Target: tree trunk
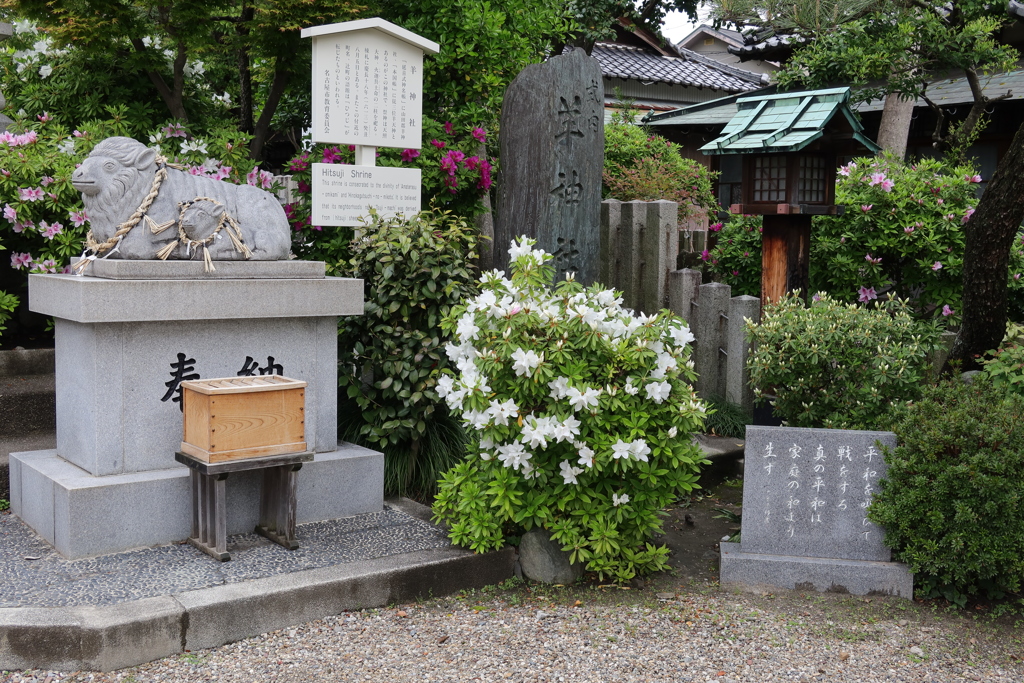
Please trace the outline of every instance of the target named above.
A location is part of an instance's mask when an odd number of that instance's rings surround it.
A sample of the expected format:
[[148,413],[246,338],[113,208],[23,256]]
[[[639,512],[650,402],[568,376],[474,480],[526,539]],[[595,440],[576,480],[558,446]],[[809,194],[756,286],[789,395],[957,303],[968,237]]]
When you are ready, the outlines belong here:
[[951,361],[962,361],[961,370],[979,369],[978,358],[987,351],[998,348],[1005,333],[1007,309],[1008,263],[1013,240],[1024,217],[1024,203],[1020,199],[1024,194],[1024,124],[1016,132],[1010,147],[996,169],[975,212],[966,225],[963,278],[962,323],[947,364]]
[[[478,266],[481,272],[485,272],[494,268],[494,225],[490,189],[481,191],[481,199],[484,205],[484,212],[475,217],[475,221],[479,232],[478,253]],[[486,145],[481,143],[476,150],[477,156],[482,159],[487,159]]]
[[261,161],[263,149],[269,135],[270,123],[290,78],[290,72],[281,65],[283,60],[278,58],[270,90],[260,116],[255,126],[253,139],[250,145],[250,158]]
[[237,59],[239,71],[239,107],[240,111],[239,122],[240,128],[243,132],[251,134],[254,132],[252,85],[251,64],[248,49],[244,46],[249,33],[247,22],[253,20],[254,8],[243,3],[243,7],[235,29],[240,41],[240,46],[237,50]]
[[915,102],[915,98],[903,98],[897,93],[891,93],[886,97],[877,140],[878,145],[901,160],[905,158],[910,126]]
[[[163,78],[158,72],[150,70],[145,73],[153,84],[161,98],[167,107],[172,117],[181,121],[187,121],[187,116],[184,108],[181,90],[174,90],[166,84]],[[140,53],[146,52],[147,49],[141,39],[133,38],[131,42],[135,50]],[[175,59],[175,68],[179,60]],[[182,58],[181,63],[183,68],[184,59]]]

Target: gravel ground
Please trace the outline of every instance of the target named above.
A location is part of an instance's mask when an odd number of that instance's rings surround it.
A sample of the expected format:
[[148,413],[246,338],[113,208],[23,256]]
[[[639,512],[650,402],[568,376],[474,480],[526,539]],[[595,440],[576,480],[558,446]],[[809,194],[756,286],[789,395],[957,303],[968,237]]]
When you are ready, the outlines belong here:
[[608,587],[554,589],[533,587],[498,588],[425,602],[344,614],[212,649],[190,653],[111,673],[30,671],[5,675],[11,683],[55,681],[261,681],[594,681],[752,682],[773,681],[921,682],[982,681],[1016,683],[1024,680],[1024,629],[1019,624],[893,599],[793,593],[779,595],[735,593],[710,584],[684,586],[667,577],[658,585],[631,592]]

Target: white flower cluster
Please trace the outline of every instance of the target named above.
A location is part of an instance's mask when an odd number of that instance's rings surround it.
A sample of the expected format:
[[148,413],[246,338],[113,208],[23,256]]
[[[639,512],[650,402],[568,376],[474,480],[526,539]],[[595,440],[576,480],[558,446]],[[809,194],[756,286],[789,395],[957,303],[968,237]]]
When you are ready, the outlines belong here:
[[[577,461],[561,460],[558,468],[565,484],[578,484],[578,476],[594,466],[595,452],[581,435],[584,420],[600,412],[602,399],[620,392],[662,404],[672,396],[671,372],[680,370],[685,347],[694,339],[688,328],[678,323],[667,325],[656,316],[637,315],[622,306],[622,301],[613,290],[591,290],[569,294],[521,283],[521,275],[551,260],[550,255],[533,247],[534,241],[522,237],[509,251],[515,275],[513,283],[501,270],[483,274],[481,294],[467,303],[465,313],[455,322],[455,340],[447,345],[446,353],[458,370],[458,376],[443,375],[437,382],[437,391],[453,411],[460,411],[466,426],[483,432],[480,457],[484,460],[496,459],[506,467],[519,471],[528,479],[536,476],[532,456],[555,444],[569,443],[576,452]],[[536,316],[541,326],[558,330],[558,324],[576,320],[592,330],[607,348],[621,353],[631,349],[653,352],[658,360],[654,366],[606,386],[591,386],[561,375],[546,383],[551,401],[542,412],[523,410],[513,399],[501,400],[491,397],[490,377],[485,373],[502,367],[513,372],[518,382],[533,382],[546,363],[545,350],[514,346],[506,359],[488,345],[509,337],[519,314]],[[643,438],[626,442],[621,439],[604,456],[610,460],[625,459],[648,463],[652,448]],[[616,505],[629,501],[629,496],[616,496]],[[650,326],[658,330],[656,339],[651,339]],[[554,343],[559,351],[569,338]],[[555,349],[546,352],[558,356]]]
[[[65,54],[67,50],[58,50],[51,47],[49,37],[43,35],[40,39],[36,40],[29,49],[15,51],[12,55],[17,72],[21,73],[28,68],[36,68],[36,65],[40,60]],[[14,32],[20,34],[25,33],[38,34],[38,29],[27,20],[14,21]],[[44,63],[39,66],[37,70],[41,78],[48,78],[54,70],[50,64]]]

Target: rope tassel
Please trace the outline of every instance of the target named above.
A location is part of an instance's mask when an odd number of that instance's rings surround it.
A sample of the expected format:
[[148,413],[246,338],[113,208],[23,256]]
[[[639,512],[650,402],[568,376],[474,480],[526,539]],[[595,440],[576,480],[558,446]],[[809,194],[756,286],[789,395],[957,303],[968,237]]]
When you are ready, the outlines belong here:
[[211,273],[215,271],[215,268],[213,264],[209,250],[205,244],[203,246],[204,272]]
[[168,244],[156,253],[157,257],[162,260],[166,260],[174,251],[178,247],[178,243],[179,242],[175,241]]
[[145,220],[150,229],[151,233],[155,235],[159,234],[172,227],[176,224],[176,220],[171,220],[158,225],[147,213]]

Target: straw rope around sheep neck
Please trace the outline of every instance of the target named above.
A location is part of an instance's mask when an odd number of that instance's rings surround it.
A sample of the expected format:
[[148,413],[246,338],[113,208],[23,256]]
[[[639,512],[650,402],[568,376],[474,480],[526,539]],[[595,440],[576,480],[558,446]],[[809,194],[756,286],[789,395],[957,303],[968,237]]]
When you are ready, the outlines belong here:
[[[155,160],[158,167],[150,190],[133,214],[124,222],[120,224],[113,236],[102,243],[96,242],[91,229],[87,232],[85,243],[86,250],[78,264],[74,268],[74,272],[80,275],[89,263],[99,257],[105,258],[115,251],[123,238],[145,217],[150,224],[153,235],[159,233],[175,224],[174,220],[158,225],[146,214],[157,197],[162,184],[167,177],[169,168],[185,170],[184,166],[168,162],[165,156],[157,155]],[[237,223],[225,209],[223,218],[211,238],[222,228],[225,221],[229,221],[238,238],[229,228],[228,233],[239,252],[244,254],[246,259],[251,258],[251,252],[241,241],[241,232]],[[179,239],[163,249],[167,254],[161,257],[164,261],[177,245],[183,243],[182,240],[190,240],[180,225],[180,219],[185,209],[181,209],[179,216]],[[215,270],[210,259],[208,251],[204,244],[205,269],[207,273]],[[219,204],[216,200],[198,196],[193,202],[203,199]]]

